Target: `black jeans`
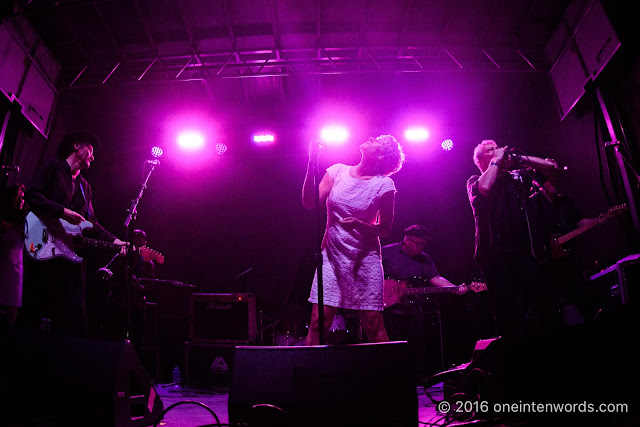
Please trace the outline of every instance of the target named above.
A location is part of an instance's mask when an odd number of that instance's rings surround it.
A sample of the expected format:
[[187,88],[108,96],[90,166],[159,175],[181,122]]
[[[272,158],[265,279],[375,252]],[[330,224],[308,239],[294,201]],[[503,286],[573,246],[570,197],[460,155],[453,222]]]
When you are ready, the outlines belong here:
[[487,268],[483,269],[495,312],[496,334],[501,336],[525,333],[534,333],[545,332],[557,329],[560,325],[560,314],[553,283],[540,264],[526,256],[505,256]]
[[42,319],[50,319],[49,325],[51,332],[67,335],[82,337],[87,336],[88,330],[85,296],[85,263],[75,264],[61,258],[45,261],[37,261],[25,256],[24,265],[23,306],[19,319],[19,325],[34,330],[40,330],[43,325]]
[[387,333],[391,341],[399,341],[406,340],[408,344],[412,358],[411,362],[414,367],[414,371],[417,378],[423,377],[427,375],[424,327],[421,311],[419,305],[399,304],[396,304],[384,310],[383,315],[384,322]]

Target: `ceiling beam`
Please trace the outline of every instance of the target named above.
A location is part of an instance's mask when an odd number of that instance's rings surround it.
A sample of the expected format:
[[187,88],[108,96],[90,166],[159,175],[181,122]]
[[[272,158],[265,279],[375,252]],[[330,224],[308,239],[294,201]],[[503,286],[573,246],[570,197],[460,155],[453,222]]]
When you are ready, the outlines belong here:
[[182,6],[182,1],[178,0],[172,0],[178,12],[178,14],[183,25],[188,39],[195,52],[196,44],[192,27],[186,16],[183,5]]
[[279,24],[279,15],[278,11],[277,0],[271,0],[270,2],[272,13],[272,29],[274,40],[274,45],[276,53],[276,59],[280,59],[281,42],[281,38]]
[[[105,72],[97,76],[82,74],[84,82],[95,81],[100,86],[108,72],[110,84],[139,82],[201,80],[207,78],[241,78],[317,74],[348,74],[386,71],[409,72],[454,71],[544,72],[544,67],[535,67],[520,49],[503,49],[509,55],[502,55],[497,60],[493,50],[469,46],[465,49],[453,51],[442,45],[427,49],[417,46],[400,46],[398,55],[395,46],[372,46],[365,48],[359,46],[312,49],[282,50],[282,58],[276,59],[274,50],[246,51],[159,56],[122,60],[122,64],[105,64]],[[83,87],[77,83],[77,71],[72,76],[69,69],[65,81],[74,80],[72,87]],[[237,56],[253,59],[236,61]],[[436,52],[445,53],[446,60]],[[530,51],[533,56],[542,52]],[[116,67],[119,73],[112,73]],[[202,73],[187,72],[196,70]],[[484,59],[479,58],[478,52]]]
[[151,25],[147,17],[143,12],[141,8],[140,4],[138,0],[133,0],[133,3],[136,10],[140,19],[146,35],[148,43],[149,43],[156,56],[160,54],[156,43],[153,37],[151,29]]
[[440,41],[445,44],[447,40],[446,37],[448,32],[452,24],[452,21],[458,6],[458,0],[453,0],[449,1],[444,1],[446,10],[444,19],[442,25],[440,29]]
[[228,9],[227,2],[224,0],[220,0],[220,4],[222,9],[230,40],[231,44],[231,50],[235,53],[236,61],[240,63],[240,57],[238,52],[237,43],[236,37],[234,32],[233,27]]
[[321,0],[314,0],[314,17],[315,27],[316,45],[316,49],[320,49],[321,27]]
[[116,52],[117,58],[123,59],[124,56],[120,47],[110,27],[107,25],[106,20],[102,12],[98,6],[97,2],[93,2],[93,8],[97,15],[99,21],[101,25],[108,37]]
[[397,44],[398,46],[402,46],[405,44],[405,40],[408,27],[410,13],[409,13],[412,9],[415,2],[414,0],[405,0],[403,4],[403,8],[401,17],[400,22],[400,28],[398,33]]
[[89,50],[78,33],[75,29],[75,26],[71,24],[66,16],[62,12],[59,8],[55,8],[54,11],[55,16],[62,22],[66,30],[71,34],[73,43],[75,44],[79,52],[84,58],[84,62],[88,61],[89,57],[88,52]]

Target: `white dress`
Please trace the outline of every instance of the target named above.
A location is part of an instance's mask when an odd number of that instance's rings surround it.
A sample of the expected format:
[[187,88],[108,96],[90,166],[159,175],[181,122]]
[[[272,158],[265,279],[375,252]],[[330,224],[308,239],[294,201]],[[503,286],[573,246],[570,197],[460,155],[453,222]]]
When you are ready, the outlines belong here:
[[[381,195],[396,190],[392,178],[380,175],[367,179],[357,179],[350,175],[351,165],[335,164],[327,169],[327,173],[335,181],[327,199],[327,226],[322,244],[323,266],[323,305],[350,309],[383,311],[383,273],[379,238],[376,233],[361,224],[341,224],[339,220],[346,217],[354,217],[371,224],[376,222]],[[309,302],[318,303],[317,273],[314,277]]]

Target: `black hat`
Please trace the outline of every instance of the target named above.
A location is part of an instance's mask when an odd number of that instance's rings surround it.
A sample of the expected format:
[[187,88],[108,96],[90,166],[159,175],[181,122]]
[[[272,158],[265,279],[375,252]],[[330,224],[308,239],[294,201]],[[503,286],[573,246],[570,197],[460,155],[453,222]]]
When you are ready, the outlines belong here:
[[95,149],[99,149],[101,145],[97,136],[91,132],[87,131],[71,131],[64,136],[57,150],[58,157],[63,158],[67,158],[74,150],[74,144],[91,145]]
[[417,225],[412,225],[410,226],[404,230],[403,235],[406,236],[415,236],[428,241],[429,237],[428,231],[425,226]]

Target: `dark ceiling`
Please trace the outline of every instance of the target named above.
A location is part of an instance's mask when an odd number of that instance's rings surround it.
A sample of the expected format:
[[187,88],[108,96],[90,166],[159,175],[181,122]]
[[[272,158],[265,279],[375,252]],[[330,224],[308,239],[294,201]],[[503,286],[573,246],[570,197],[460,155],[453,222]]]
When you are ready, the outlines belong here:
[[311,73],[355,73],[385,71],[420,72],[458,70],[481,70],[539,72],[547,71],[550,65],[544,54],[545,46],[561,20],[570,0],[356,0],[15,0],[12,12],[14,16],[27,17],[60,66],[59,88],[98,86],[117,83],[223,78],[242,78],[266,75],[274,76]]

